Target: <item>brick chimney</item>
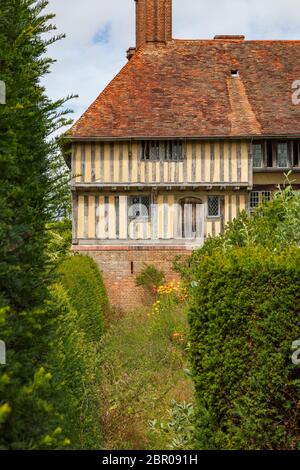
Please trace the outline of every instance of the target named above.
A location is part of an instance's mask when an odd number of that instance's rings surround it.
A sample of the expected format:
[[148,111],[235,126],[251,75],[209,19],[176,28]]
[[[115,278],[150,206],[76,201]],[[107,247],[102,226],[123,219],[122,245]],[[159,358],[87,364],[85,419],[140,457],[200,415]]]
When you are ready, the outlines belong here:
[[136,49],[137,49],[147,43],[165,43],[172,39],[172,0],[135,0],[136,4]]

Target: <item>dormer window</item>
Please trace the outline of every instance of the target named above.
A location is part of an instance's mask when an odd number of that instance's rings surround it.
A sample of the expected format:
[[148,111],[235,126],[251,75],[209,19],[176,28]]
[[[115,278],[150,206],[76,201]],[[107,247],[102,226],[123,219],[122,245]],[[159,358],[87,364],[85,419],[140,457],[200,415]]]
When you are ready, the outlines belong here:
[[234,77],[239,77],[240,73],[239,75],[239,70],[237,69],[232,69],[231,72],[231,76]]
[[185,146],[183,141],[177,140],[164,141],[154,140],[153,141],[149,140],[150,141],[142,141],[141,146],[141,160],[146,161],[157,161],[161,160],[170,161],[179,161],[184,159],[185,153]]

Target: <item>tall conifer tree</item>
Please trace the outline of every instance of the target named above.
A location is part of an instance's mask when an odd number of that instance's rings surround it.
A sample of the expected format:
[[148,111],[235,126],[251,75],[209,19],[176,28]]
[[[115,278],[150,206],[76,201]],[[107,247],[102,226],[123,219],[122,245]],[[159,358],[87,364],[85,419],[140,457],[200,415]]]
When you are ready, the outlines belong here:
[[51,102],[47,97],[40,79],[50,71],[53,60],[46,57],[47,47],[62,36],[47,39],[54,28],[51,24],[53,15],[43,14],[48,1],[24,0],[0,0],[0,78],[6,85],[6,104],[0,106],[0,305],[8,305],[17,310],[36,306],[43,298],[49,272],[49,257],[46,249],[48,238],[46,226],[60,211],[67,196],[64,171],[62,167],[57,144],[51,137],[56,130],[67,124],[67,110],[61,111],[66,100]]
[[0,80],[6,84],[6,104],[0,104],[0,339],[7,345],[7,366],[0,365],[0,449],[32,449],[63,445],[63,434],[60,428],[64,414],[59,396],[66,393],[57,365],[51,363],[51,344],[57,340],[57,318],[60,313],[58,306],[51,310],[51,295],[48,290],[50,286],[53,257],[49,248],[49,223],[62,215],[69,196],[67,181],[68,176],[60,155],[57,141],[52,137],[63,126],[69,124],[67,117],[68,110],[63,110],[66,99],[52,102],[47,96],[40,80],[50,71],[53,60],[46,57],[47,47],[61,37],[49,38],[52,30],[51,21],[54,15],[44,14],[48,1],[24,0],[0,0]]

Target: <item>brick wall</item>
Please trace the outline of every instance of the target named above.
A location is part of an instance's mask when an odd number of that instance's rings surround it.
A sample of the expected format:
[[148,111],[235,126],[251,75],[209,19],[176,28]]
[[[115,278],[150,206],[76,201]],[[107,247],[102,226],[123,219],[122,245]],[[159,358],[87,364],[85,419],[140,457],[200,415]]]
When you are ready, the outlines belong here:
[[136,286],[135,281],[136,275],[144,269],[145,265],[153,265],[165,272],[167,280],[175,279],[179,276],[172,271],[174,258],[178,255],[187,256],[191,254],[191,251],[180,247],[113,247],[75,246],[72,251],[92,257],[102,271],[111,305],[126,311],[145,305],[149,300],[144,289]]

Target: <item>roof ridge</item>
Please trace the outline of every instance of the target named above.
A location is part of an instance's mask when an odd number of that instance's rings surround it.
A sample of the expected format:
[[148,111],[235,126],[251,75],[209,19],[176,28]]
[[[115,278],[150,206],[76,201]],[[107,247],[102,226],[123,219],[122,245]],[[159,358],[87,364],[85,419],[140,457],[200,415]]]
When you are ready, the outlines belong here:
[[257,42],[258,43],[276,43],[280,42],[287,43],[300,43],[300,39],[247,39],[243,40],[237,39],[231,38],[233,39],[217,39],[217,40],[212,38],[204,39],[182,39],[178,38],[180,39],[174,39],[168,43],[176,42],[187,43],[192,42],[190,43],[203,42],[210,42],[214,44],[218,44],[223,42],[227,43],[231,42],[240,44]]

